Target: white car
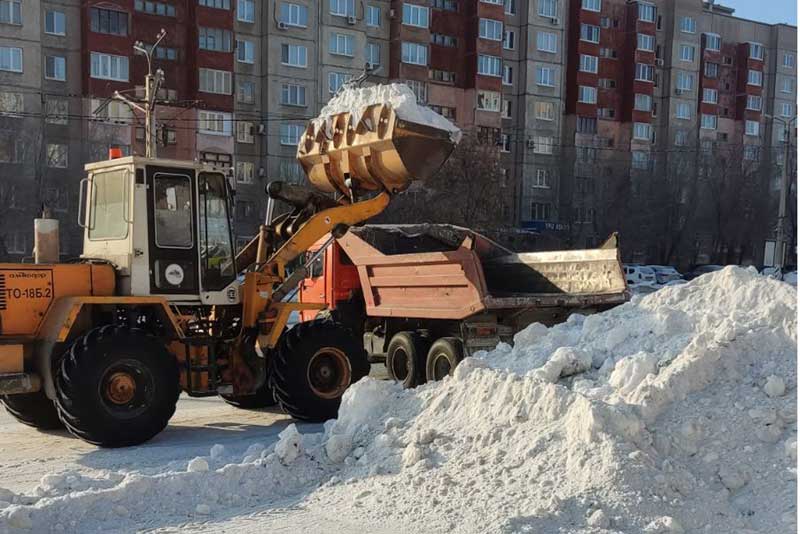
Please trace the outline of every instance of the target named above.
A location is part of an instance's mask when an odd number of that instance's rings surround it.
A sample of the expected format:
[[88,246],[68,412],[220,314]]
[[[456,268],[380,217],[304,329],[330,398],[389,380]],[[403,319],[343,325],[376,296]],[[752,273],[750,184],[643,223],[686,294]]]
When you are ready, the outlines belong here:
[[666,284],[671,281],[678,280],[682,279],[682,275],[673,266],[650,265],[649,267],[654,270],[656,278],[656,282],[662,285]]
[[634,288],[640,286],[654,286],[656,283],[656,272],[651,268],[646,266],[636,265],[623,265],[628,286]]
[[783,276],[783,281],[790,284],[794,286],[797,286],[797,271],[792,271],[785,273]]

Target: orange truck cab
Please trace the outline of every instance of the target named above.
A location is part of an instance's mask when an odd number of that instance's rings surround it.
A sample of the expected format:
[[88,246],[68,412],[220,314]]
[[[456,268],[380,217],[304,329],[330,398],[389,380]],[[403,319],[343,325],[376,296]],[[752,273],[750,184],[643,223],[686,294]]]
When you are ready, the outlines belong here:
[[[334,311],[339,303],[351,300],[361,289],[357,268],[342,249],[338,242],[334,240],[327,250],[308,266],[308,277],[301,282],[298,297],[300,303],[312,303],[325,304],[327,308]],[[306,258],[311,259],[328,240],[330,236],[326,235],[307,251]],[[300,312],[301,322],[313,320],[318,315],[318,310],[304,310]]]

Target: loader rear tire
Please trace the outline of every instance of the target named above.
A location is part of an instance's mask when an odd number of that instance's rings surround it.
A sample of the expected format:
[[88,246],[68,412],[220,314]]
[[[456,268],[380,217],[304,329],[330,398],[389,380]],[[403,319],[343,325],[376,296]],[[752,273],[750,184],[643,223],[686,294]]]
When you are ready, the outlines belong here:
[[64,356],[56,374],[57,405],[60,418],[71,433],[88,442],[103,447],[120,447],[138,445],[150,439],[163,430],[174,413],[180,390],[178,365],[174,357],[159,340],[140,329],[107,325],[94,329],[76,340]]
[[454,369],[463,358],[463,343],[458,337],[444,337],[435,341],[428,352],[426,364],[426,376],[428,381],[438,381],[453,373]]
[[321,422],[336,417],[342,396],[349,386],[369,374],[370,367],[367,356],[360,339],[341,324],[328,320],[316,320],[298,324],[283,334],[271,362],[270,380],[276,398],[284,411],[297,419],[316,422]]
[[57,409],[54,402],[47,397],[43,391],[39,391],[33,393],[2,396],[2,402],[9,414],[22,423],[43,430],[53,430],[60,429],[64,427],[63,423],[59,420]]
[[425,370],[426,360],[429,344],[420,336],[413,332],[399,332],[392,337],[387,350],[386,361],[386,366],[389,376],[402,384],[404,388],[412,388],[424,383],[426,379]]

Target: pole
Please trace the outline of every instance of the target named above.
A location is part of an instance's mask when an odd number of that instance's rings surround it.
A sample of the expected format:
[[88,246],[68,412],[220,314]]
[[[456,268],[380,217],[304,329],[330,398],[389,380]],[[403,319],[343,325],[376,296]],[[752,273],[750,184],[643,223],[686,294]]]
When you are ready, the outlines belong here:
[[152,158],[156,157],[156,138],[154,128],[153,111],[151,103],[151,96],[153,76],[148,67],[148,73],[145,80],[145,99],[146,103],[145,110],[145,156],[148,158]]
[[786,254],[786,216],[787,200],[789,184],[789,167],[790,145],[790,123],[782,121],[784,126],[784,153],[782,173],[780,193],[778,218],[774,256],[774,266],[779,270],[783,268]]

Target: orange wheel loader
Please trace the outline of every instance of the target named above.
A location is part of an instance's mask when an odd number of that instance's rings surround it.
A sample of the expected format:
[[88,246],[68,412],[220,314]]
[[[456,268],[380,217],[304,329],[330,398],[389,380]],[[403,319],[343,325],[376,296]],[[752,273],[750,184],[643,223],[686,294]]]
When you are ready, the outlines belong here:
[[336,416],[343,392],[370,370],[360,337],[334,320],[318,320],[287,330],[290,312],[323,308],[324,304],[289,302],[287,297],[308,274],[304,265],[289,273],[286,266],[326,234],[337,236],[384,210],[393,195],[436,172],[454,148],[449,132],[399,119],[389,104],[375,104],[360,111],[360,117],[344,112],[309,125],[299,144],[297,157],[314,188],[275,182],[268,185],[266,194],[291,206],[292,210],[273,219],[270,212],[256,237],[236,255],[232,244],[230,211],[233,203],[228,180],[221,170],[192,162],[130,156],[89,164],[81,184],[79,223],[84,229],[84,248],[79,263],[0,264],[0,395],[8,411],[21,422],[39,428],[65,427],[73,434],[98,446],[115,447],[139,444],[158,434],[172,417],[181,390],[192,396],[219,395],[237,407],[260,407],[278,403],[288,413],[301,420],[322,421]]

